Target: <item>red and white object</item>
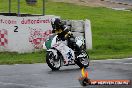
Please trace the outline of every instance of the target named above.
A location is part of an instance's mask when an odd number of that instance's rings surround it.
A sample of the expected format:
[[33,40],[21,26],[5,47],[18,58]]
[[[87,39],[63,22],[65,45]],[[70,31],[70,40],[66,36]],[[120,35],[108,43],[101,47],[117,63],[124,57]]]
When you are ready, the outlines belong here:
[[8,44],[8,33],[6,29],[2,29],[1,31],[0,29],[0,47],[5,47],[6,48]]

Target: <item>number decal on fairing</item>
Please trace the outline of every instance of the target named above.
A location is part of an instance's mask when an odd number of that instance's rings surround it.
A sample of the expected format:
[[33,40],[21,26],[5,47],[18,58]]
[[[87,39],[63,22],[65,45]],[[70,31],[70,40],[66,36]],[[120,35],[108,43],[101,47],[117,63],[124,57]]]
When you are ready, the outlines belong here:
[[68,59],[69,59],[73,58],[71,50],[69,50],[68,54],[67,52]]
[[83,36],[79,36],[75,38],[76,42],[79,40],[81,40],[84,45],[85,41],[84,43],[85,40]]

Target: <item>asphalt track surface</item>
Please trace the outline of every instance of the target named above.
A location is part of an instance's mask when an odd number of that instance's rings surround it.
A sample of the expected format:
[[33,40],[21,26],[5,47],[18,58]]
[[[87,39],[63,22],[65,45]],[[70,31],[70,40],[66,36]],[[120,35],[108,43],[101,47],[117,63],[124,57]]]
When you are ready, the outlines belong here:
[[[63,67],[58,71],[51,71],[51,69],[46,65],[48,64],[23,64],[19,65],[0,65],[0,88],[84,88],[79,84],[78,79],[81,74],[81,71],[78,66],[71,66]],[[89,73],[89,78],[92,79],[132,79],[132,58],[128,58],[130,59],[116,60],[109,60],[95,61],[91,61],[90,66],[86,69]],[[86,87],[86,88],[90,88],[89,87]],[[93,88],[94,87],[90,87],[91,88]]]

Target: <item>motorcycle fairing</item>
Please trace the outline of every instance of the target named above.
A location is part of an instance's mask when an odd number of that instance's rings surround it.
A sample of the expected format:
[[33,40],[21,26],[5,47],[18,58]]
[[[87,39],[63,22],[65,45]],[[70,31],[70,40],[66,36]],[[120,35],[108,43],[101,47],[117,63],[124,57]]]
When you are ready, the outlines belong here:
[[66,62],[70,62],[71,60],[75,60],[75,56],[74,51],[63,43],[61,42],[58,43],[60,44],[55,44],[54,48],[55,48],[61,53],[63,57]]

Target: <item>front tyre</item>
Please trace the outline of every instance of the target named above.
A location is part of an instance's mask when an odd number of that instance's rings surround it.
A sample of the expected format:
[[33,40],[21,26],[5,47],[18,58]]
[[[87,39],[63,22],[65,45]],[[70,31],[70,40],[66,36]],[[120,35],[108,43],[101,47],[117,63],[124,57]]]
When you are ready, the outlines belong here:
[[60,63],[60,59],[58,58],[56,58],[56,57],[52,51],[48,51],[46,54],[46,62],[51,69],[55,71],[55,70],[59,70],[61,65]]
[[[81,68],[84,68],[82,67],[87,68],[89,65],[89,61],[90,63],[89,57],[86,51],[83,51],[81,55],[79,55],[76,59],[78,60],[75,61],[77,65]],[[83,57],[83,55],[84,55],[84,56]],[[80,57],[79,58],[79,56],[80,56]]]

